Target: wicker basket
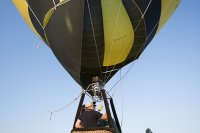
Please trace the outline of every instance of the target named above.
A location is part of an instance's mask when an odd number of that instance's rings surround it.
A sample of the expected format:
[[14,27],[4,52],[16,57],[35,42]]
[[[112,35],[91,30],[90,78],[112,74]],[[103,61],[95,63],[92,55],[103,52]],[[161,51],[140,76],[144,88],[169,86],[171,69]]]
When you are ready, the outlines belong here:
[[70,133],[113,133],[113,132],[105,130],[97,130],[93,131],[73,131]]
[[116,131],[112,128],[108,128],[102,127],[104,128],[86,128],[88,129],[84,128],[75,128],[70,132],[73,133],[116,133]]

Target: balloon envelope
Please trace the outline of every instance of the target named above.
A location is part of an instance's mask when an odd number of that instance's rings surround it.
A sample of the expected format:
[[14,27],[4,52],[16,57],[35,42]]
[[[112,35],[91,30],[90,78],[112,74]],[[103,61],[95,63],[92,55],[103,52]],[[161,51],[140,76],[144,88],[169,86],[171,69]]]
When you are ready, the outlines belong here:
[[180,2],[180,0],[108,0],[12,0],[15,5],[24,19],[36,35],[42,39],[49,47],[62,65],[73,78],[79,84],[85,89],[92,81],[92,77],[98,76],[106,83],[122,67],[137,59],[154,37],[160,30],[176,9]]

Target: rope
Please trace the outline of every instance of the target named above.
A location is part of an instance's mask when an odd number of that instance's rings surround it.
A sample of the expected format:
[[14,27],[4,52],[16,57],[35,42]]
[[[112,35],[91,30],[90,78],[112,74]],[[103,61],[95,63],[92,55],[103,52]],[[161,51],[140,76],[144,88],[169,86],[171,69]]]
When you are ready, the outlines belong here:
[[55,0],[53,0],[53,2],[55,10],[56,10],[57,5],[55,4]]
[[73,101],[60,108],[56,110],[48,112],[50,113],[50,121],[54,112],[55,113],[63,110],[68,107],[72,104],[82,95],[83,91],[81,91],[81,93],[76,97],[75,97]]
[[[120,86],[120,85],[116,87],[116,90],[115,88],[111,96],[114,97],[114,93],[115,95],[118,90],[119,90]],[[121,78],[121,70],[120,68],[119,79]]]
[[[121,99],[122,101],[121,110],[122,108],[121,113],[122,113],[121,116],[122,116],[120,124],[120,125],[122,129],[123,119],[124,114],[123,116],[124,112],[123,114],[124,110],[124,98],[123,93],[122,80],[121,80],[120,84],[117,88],[117,89],[114,90],[112,96],[113,98],[115,93],[116,95],[116,93],[120,87],[121,89]],[[121,68],[120,70],[120,79],[122,75],[121,72]]]
[[34,12],[30,6],[28,2],[27,3],[27,4],[29,8],[33,14],[39,24],[42,28],[44,31],[44,29],[43,25],[42,25]]
[[[123,122],[123,120],[124,114],[123,116],[124,112],[124,98],[122,84],[122,80],[121,82],[121,88],[122,102],[122,106],[121,104],[122,108],[121,107],[122,111],[121,109],[122,113],[121,116],[122,114],[122,116],[120,125],[122,129],[123,124],[122,126]],[[120,72],[120,79],[121,77],[121,70]]]
[[56,5],[56,7],[61,6],[61,5],[66,3],[70,1],[71,0],[64,0],[60,2]]
[[[83,93],[85,93],[92,99],[92,97],[90,97],[90,95],[86,93],[88,91],[90,86],[91,86],[90,84],[86,90],[82,89],[82,90],[78,96],[76,96],[72,102],[70,102],[64,106],[53,111],[49,111],[49,110],[43,107],[43,108],[46,112],[50,113],[50,121],[52,118],[53,114],[63,110],[67,108],[75,102],[82,94]],[[41,103],[40,105],[42,105]],[[38,103],[39,103],[39,102],[38,101]]]
[[147,7],[144,12],[142,18],[144,18],[144,16],[146,13],[146,12],[148,9],[152,1],[152,0],[148,3]]
[[[43,26],[40,22],[38,18],[30,6],[28,2],[27,3],[27,4],[29,8],[33,14],[35,18],[41,27],[44,33],[47,45],[50,47],[46,33],[44,29],[46,28],[44,27]],[[44,41],[42,37],[41,39]]]
[[[86,93],[91,85],[90,84],[86,90],[82,89],[81,93],[77,96],[76,96],[72,102],[70,102],[64,106],[60,108],[53,111],[49,111],[48,109],[45,109],[46,112],[50,113],[50,120],[51,120],[54,113],[61,111],[67,108],[75,102],[82,94],[83,93],[85,93],[92,99],[89,94]],[[41,104],[40,103],[40,105],[41,105]]]
[[92,27],[92,30],[94,38],[96,50],[97,55],[98,59],[99,66],[101,77],[102,78],[103,78],[102,73],[101,65],[100,62],[99,55],[97,47],[96,38],[94,30],[92,18],[90,10],[90,6],[88,0],[87,1],[87,2],[89,13],[91,23]]
[[[53,114],[60,111],[65,109],[75,102],[82,94],[83,93],[85,92],[82,90],[79,95],[75,97],[73,101],[68,103],[64,106],[60,108],[53,111],[50,111],[47,107],[42,104],[41,103],[37,95],[37,93],[35,89],[34,88],[35,88],[37,87],[33,87],[33,89],[32,88],[34,95],[34,96],[37,102],[40,106],[40,108],[41,106],[43,110],[49,113],[50,113],[50,121],[51,119]],[[34,84],[33,86],[35,86]]]

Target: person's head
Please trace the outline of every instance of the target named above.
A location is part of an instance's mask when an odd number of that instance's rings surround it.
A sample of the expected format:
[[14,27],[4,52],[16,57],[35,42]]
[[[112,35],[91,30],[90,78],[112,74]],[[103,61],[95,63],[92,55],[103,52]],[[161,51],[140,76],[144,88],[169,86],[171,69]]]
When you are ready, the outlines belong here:
[[94,110],[95,108],[94,109],[95,105],[92,103],[94,102],[90,102],[85,104],[85,109],[88,110]]

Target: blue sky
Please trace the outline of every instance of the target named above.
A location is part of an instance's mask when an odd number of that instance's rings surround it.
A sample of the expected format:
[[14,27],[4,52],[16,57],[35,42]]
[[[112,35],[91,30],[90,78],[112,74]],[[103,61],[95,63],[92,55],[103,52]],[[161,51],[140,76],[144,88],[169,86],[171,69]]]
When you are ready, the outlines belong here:
[[[122,80],[121,85],[113,96],[120,122],[123,118],[122,130],[126,133],[134,132],[137,133],[144,133],[146,128],[151,128],[154,133],[198,133],[200,130],[200,42],[199,37],[200,25],[200,2],[197,0],[183,0],[180,6],[168,22],[160,32],[154,39],[140,57],[134,64],[131,70],[126,77]],[[59,63],[49,48],[39,39],[34,34],[25,23],[12,3],[8,0],[3,0],[0,5],[0,26],[1,30],[0,35],[1,40],[0,44],[0,131],[2,133],[67,133],[71,130],[76,110],[79,100],[75,101],[70,107],[57,113],[53,114],[52,120],[49,119],[50,115],[48,111],[53,111],[62,107],[73,100],[80,92],[80,86],[77,85]],[[115,78],[106,85],[106,89],[109,90],[119,77],[118,73]],[[129,69],[130,65],[121,70],[123,75]]]

